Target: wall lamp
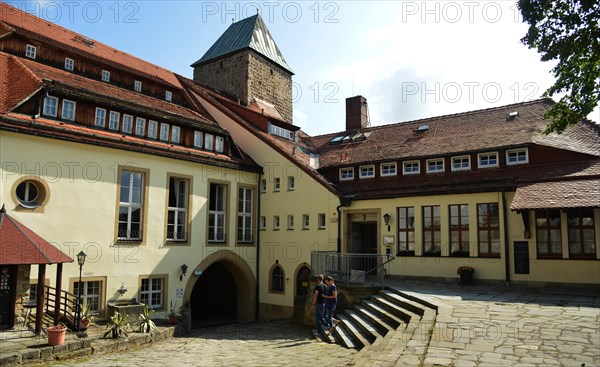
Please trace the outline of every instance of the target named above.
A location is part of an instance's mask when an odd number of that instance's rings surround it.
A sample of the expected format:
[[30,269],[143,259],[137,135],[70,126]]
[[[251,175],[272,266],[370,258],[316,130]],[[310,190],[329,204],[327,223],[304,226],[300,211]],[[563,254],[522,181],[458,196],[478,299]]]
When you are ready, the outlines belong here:
[[186,275],[188,268],[189,267],[185,264],[184,264],[180,266],[181,271],[180,280],[180,282],[185,275]]
[[391,216],[387,213],[383,215],[384,222],[387,226],[388,231],[392,230],[391,229],[389,222],[390,222]]

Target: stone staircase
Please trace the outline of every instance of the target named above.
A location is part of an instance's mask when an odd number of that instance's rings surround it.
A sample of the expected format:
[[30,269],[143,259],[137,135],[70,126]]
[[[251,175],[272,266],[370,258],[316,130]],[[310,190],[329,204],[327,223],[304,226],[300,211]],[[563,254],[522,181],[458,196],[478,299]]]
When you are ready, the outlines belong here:
[[427,301],[398,290],[391,288],[382,291],[368,299],[337,315],[341,321],[335,328],[333,333],[327,341],[338,343],[348,348],[353,348],[359,350],[351,364],[359,366],[386,366],[419,365],[423,362],[434,329],[437,307]]

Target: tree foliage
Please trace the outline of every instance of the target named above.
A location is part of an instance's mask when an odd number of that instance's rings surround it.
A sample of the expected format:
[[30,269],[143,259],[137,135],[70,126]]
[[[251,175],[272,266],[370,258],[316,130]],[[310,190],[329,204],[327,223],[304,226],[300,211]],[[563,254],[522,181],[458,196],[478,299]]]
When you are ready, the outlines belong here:
[[518,6],[525,22],[529,24],[528,33],[520,40],[530,48],[536,48],[541,55],[541,61],[559,60],[557,65],[551,70],[557,81],[544,93],[547,98],[556,94],[567,93],[547,111],[545,117],[551,120],[544,133],[563,132],[567,127],[578,123],[593,111],[600,101],[600,2],[596,0],[519,0]]

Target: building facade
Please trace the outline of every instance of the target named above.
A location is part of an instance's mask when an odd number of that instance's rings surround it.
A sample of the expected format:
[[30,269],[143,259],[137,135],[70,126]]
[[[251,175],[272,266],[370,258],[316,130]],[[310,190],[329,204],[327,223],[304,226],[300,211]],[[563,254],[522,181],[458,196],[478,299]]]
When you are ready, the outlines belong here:
[[[82,250],[88,254],[81,284],[77,264],[65,265],[63,289],[82,294],[98,313],[119,300],[139,300],[160,311],[189,304],[193,322],[291,317],[302,308],[313,267],[310,254],[318,250],[335,253],[388,254],[396,258],[375,271],[397,276],[453,279],[459,265],[473,266],[476,280],[510,284],[514,282],[600,284],[600,129],[588,120],[558,135],[541,133],[547,122],[542,117],[552,101],[542,100],[370,128],[365,97],[348,98],[345,130],[312,138],[292,123],[292,72],[259,15],[234,23],[194,65],[193,81],[4,4],[0,4],[0,146],[2,182],[0,200],[12,216],[73,258]],[[38,283],[34,265],[30,283]]]

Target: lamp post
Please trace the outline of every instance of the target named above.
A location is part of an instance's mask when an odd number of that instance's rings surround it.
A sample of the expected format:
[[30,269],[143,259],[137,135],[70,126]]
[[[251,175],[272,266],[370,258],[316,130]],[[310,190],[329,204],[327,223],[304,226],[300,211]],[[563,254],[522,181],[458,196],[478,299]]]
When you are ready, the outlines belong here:
[[77,260],[79,267],[79,275],[78,290],[76,306],[76,331],[78,332],[80,331],[81,311],[81,307],[82,285],[82,268],[85,262],[86,254],[82,251],[77,254]]

